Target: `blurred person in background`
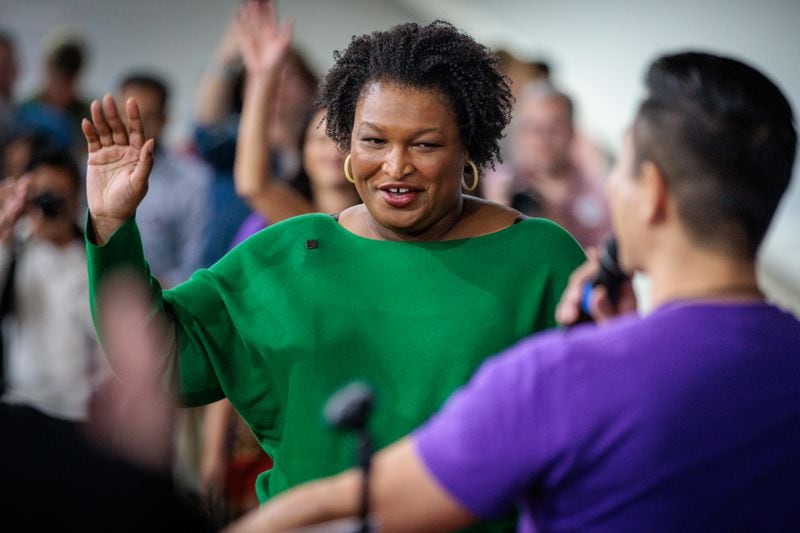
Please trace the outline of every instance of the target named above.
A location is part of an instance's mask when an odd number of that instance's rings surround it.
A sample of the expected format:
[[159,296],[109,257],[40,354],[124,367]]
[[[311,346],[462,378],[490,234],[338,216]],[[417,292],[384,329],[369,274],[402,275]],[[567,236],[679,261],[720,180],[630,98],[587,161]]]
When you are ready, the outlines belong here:
[[610,221],[602,186],[602,176],[585,175],[574,161],[572,151],[575,135],[573,100],[546,81],[527,85],[517,103],[509,137],[509,145],[512,163],[487,181],[494,180],[493,184],[485,189],[487,198],[510,206],[530,216],[544,217],[554,221],[569,231],[583,247],[600,245],[610,233]]
[[[14,98],[14,90],[18,73],[17,54],[14,40],[10,33],[0,29],[0,169],[5,168],[4,157],[5,148],[13,135],[16,118],[16,110]],[[0,175],[7,178],[8,174],[0,174]]]
[[504,49],[499,49],[495,52],[499,60],[500,68],[504,75],[508,78],[514,100],[519,101],[523,90],[525,86],[532,82],[550,80],[550,67],[548,63],[540,60],[534,61],[526,61],[517,57],[509,51]]
[[[237,41],[235,20],[233,18],[221,38],[210,67],[204,73],[196,95],[194,140],[198,152],[214,169],[214,178],[211,186],[210,215],[203,258],[204,267],[213,264],[227,251],[239,228],[251,212],[246,202],[237,195],[233,175],[239,120],[242,109],[245,75]],[[309,195],[307,184],[293,184],[300,169],[299,147],[304,123],[312,105],[317,81],[298,50],[291,50],[282,71],[274,109],[275,119],[270,122],[271,171],[274,177],[297,186],[304,194]]]
[[87,151],[83,145],[80,127],[81,120],[89,116],[89,104],[79,94],[80,76],[84,69],[87,55],[85,42],[79,37],[70,35],[54,38],[50,44],[45,57],[42,85],[33,96],[20,105],[18,120],[19,126],[26,133],[39,133],[48,137],[57,149],[69,150],[76,159],[82,163]]
[[215,531],[203,512],[176,488],[170,475],[174,412],[156,376],[159,372],[163,325],[153,318],[143,280],[129,276],[118,276],[108,281],[100,290],[99,318],[103,321],[109,358],[113,361],[117,375],[107,380],[93,397],[87,422],[79,430],[26,405],[0,404],[0,492],[3,498],[2,528],[6,531],[148,532]]
[[208,215],[208,196],[211,177],[209,168],[201,161],[189,155],[176,154],[163,144],[162,136],[168,121],[169,90],[165,82],[156,75],[146,72],[130,72],[124,76],[119,86],[120,95],[123,101],[133,98],[137,101],[141,120],[146,134],[155,140],[154,164],[150,177],[148,194],[137,210],[137,220],[140,229],[145,255],[155,277],[166,287],[172,287],[184,281],[202,265],[202,254]]
[[0,277],[3,289],[2,300],[7,390],[3,400],[8,403],[32,406],[49,416],[73,423],[85,421],[87,413],[87,403],[92,392],[108,375],[108,367],[99,351],[89,312],[85,252],[82,242],[82,233],[75,224],[81,191],[81,175],[78,166],[67,152],[47,152],[35,155],[25,176],[17,180],[9,179],[4,182],[0,194]]
[[272,31],[265,31],[239,18],[237,26],[239,40],[246,73],[245,96],[239,132],[234,172],[237,193],[260,215],[262,224],[275,223],[290,217],[312,212],[335,214],[358,203],[359,198],[354,187],[347,180],[343,171],[344,157],[335,144],[325,133],[325,109],[319,109],[307,114],[300,133],[301,142],[298,153],[300,162],[299,175],[308,188],[301,191],[281,180],[275,173],[272,154],[285,151],[282,147],[273,148],[276,124],[286,123],[287,119],[281,116],[287,105],[281,102],[282,94],[286,92],[285,81],[287,64],[293,62],[293,52],[289,45],[279,39],[276,21],[270,21]]

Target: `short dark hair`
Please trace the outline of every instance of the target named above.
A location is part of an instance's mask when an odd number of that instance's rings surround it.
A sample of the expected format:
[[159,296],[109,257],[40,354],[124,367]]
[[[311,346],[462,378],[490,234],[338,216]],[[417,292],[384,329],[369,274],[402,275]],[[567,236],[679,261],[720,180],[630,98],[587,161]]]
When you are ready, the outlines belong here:
[[169,96],[169,90],[165,81],[158,75],[147,72],[133,72],[126,75],[119,84],[121,91],[131,86],[139,86],[153,91],[157,93],[161,102],[161,109],[166,112]]
[[574,102],[570,96],[560,90],[547,79],[544,80],[529,82],[523,90],[523,94],[519,99],[552,99],[561,102],[569,117],[570,122],[574,122],[575,110]]
[[529,62],[529,66],[538,74],[540,78],[549,79],[552,73],[552,69],[549,62],[541,59]]
[[62,150],[46,150],[38,153],[34,153],[25,171],[30,172],[42,167],[51,167],[66,171],[75,188],[76,194],[81,191],[82,183],[82,174],[80,169],[74,158],[68,151]]
[[754,68],[734,59],[696,52],[686,52],[661,57],[651,65],[646,75],[647,96],[640,106],[632,128],[637,167],[645,160],[653,162],[663,174],[676,203],[679,216],[698,244],[738,255],[745,254],[754,259],[779,202],[791,179],[797,141],[793,112],[788,101],[775,84]]
[[354,36],[346,50],[334,52],[335,63],[325,78],[317,99],[317,106],[327,109],[326,132],[344,151],[349,152],[356,105],[364,89],[370,82],[382,80],[404,86],[440,91],[452,104],[462,141],[469,155],[479,168],[500,159],[499,141],[510,118],[512,106],[512,97],[507,80],[500,72],[497,56],[489,49],[444,21],[437,21],[425,26],[412,23],[401,24],[390,29],[360,36]]
[[83,42],[76,38],[70,38],[56,45],[49,53],[47,59],[47,65],[52,69],[71,77],[77,76],[83,66],[85,59],[85,48]]

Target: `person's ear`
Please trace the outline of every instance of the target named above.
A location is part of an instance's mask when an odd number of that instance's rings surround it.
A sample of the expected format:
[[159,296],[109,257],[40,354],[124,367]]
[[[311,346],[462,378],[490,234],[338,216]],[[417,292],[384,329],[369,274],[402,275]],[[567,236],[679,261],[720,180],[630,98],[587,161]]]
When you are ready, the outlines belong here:
[[664,175],[660,168],[651,161],[647,160],[641,163],[639,180],[641,193],[639,210],[641,221],[646,224],[651,225],[657,224],[663,221],[667,213],[668,197],[668,191]]

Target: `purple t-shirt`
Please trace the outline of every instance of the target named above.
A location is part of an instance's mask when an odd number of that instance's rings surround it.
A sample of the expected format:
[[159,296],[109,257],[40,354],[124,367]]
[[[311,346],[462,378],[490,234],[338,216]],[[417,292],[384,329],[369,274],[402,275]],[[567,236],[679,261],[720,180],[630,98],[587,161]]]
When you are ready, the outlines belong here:
[[432,476],[451,495],[479,518],[493,518],[517,504],[521,510],[519,531],[750,531],[800,531],[800,321],[767,304],[738,304],[675,302],[660,307],[646,318],[626,316],[602,327],[585,326],[526,339],[500,356],[489,360],[465,387],[456,393],[432,420],[413,434],[418,454]]

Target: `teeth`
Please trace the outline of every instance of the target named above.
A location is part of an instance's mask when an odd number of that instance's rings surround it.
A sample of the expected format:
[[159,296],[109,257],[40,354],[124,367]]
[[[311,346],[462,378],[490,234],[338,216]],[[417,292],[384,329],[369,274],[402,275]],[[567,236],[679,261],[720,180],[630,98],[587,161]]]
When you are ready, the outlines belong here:
[[402,194],[410,192],[410,188],[388,188],[389,192],[398,194]]

